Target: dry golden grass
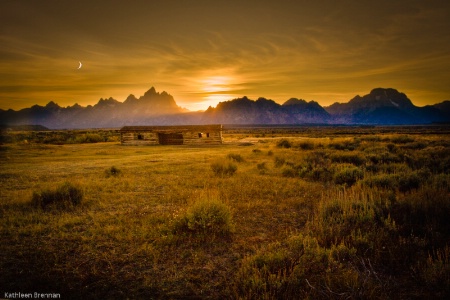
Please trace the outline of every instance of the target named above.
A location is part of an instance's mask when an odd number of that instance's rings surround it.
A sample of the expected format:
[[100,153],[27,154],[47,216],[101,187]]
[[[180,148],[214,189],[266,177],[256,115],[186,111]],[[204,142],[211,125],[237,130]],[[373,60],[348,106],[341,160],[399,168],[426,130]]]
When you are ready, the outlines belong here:
[[[271,298],[270,294],[253,294],[239,289],[245,286],[239,279],[260,254],[281,249],[302,234],[306,241],[314,228],[325,232],[326,224],[319,222],[315,214],[327,208],[329,195],[340,195],[336,201],[346,208],[344,187],[331,181],[317,181],[301,177],[299,171],[308,166],[313,153],[321,151],[330,157],[354,152],[368,159],[364,165],[357,164],[365,178],[358,178],[349,195],[372,193],[366,183],[370,178],[412,169],[404,163],[397,163],[391,173],[384,164],[376,173],[367,169],[371,163],[368,157],[373,154],[389,152],[386,147],[398,134],[380,134],[378,138],[338,136],[321,133],[320,137],[303,136],[298,132],[289,137],[292,148],[277,148],[278,138],[272,138],[269,132],[256,135],[237,132],[227,135],[225,145],[210,147],[167,146],[122,146],[117,143],[50,145],[30,143],[14,143],[0,146],[0,234],[2,241],[0,248],[0,292],[15,291],[43,291],[61,293],[62,298],[161,298],[168,299],[191,298],[251,298],[256,295]],[[227,235],[187,233],[176,229],[180,220],[199,200],[209,198],[217,199],[230,210],[233,230]],[[31,202],[33,192],[56,188],[67,181],[81,188],[84,196],[81,205],[68,209],[42,209],[34,207]],[[218,160],[235,164],[238,170],[230,176],[216,176],[210,166]],[[437,262],[424,253],[424,268],[432,268],[428,272],[431,281],[437,279],[432,275],[434,263],[448,262],[448,248],[434,249],[440,256]],[[442,147],[442,136],[427,135],[414,138],[434,147]],[[333,172],[352,165],[329,160],[318,164],[330,163]],[[294,170],[293,177],[283,176],[286,167]],[[400,139],[396,146],[400,149],[411,141]],[[438,178],[444,187],[449,178],[444,174]],[[320,251],[336,251],[323,244]],[[275,163],[276,159],[285,161],[279,168]],[[422,150],[407,149],[408,154]],[[405,195],[400,193],[399,200],[404,201]],[[318,241],[327,239],[317,234]],[[352,196],[352,203],[356,201],[357,196]],[[357,147],[352,150],[341,148]],[[281,136],[278,131],[273,136]]]

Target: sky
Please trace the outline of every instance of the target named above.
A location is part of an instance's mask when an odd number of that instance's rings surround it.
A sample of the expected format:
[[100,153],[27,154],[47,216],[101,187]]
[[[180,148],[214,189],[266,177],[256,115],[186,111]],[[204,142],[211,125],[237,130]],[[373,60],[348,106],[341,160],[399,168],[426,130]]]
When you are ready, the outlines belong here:
[[123,102],[130,93],[138,97],[153,86],[159,92],[165,91],[173,96],[178,105],[191,110],[203,110],[220,102],[246,96],[252,99],[263,97],[282,103],[293,97],[308,100],[314,100],[325,106],[338,102],[347,102],[355,96],[368,94],[374,87],[394,88],[406,94],[415,105],[422,106],[450,100],[450,1],[438,0],[338,0],[257,0],[176,0],[93,1],[89,0],[0,0],[0,109],[21,109],[35,104],[44,105],[51,101],[65,107],[77,103],[83,106],[94,105],[101,98],[113,98]]

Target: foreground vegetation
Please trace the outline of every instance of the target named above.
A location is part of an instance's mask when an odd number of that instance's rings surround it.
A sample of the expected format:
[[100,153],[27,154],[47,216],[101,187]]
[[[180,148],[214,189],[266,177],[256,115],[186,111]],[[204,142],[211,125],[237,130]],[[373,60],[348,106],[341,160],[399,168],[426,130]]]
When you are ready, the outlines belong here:
[[0,237],[0,292],[28,292],[61,293],[61,298],[119,298],[178,299],[182,298],[231,299],[375,299],[448,298],[450,294],[450,136],[436,129],[420,134],[414,128],[396,133],[394,128],[388,132],[367,128],[351,132],[330,128],[322,131],[280,133],[276,130],[230,130],[224,135],[226,144],[215,147],[153,146],[142,147],[122,146],[116,142],[79,144],[73,143],[58,145],[16,139],[0,146]]

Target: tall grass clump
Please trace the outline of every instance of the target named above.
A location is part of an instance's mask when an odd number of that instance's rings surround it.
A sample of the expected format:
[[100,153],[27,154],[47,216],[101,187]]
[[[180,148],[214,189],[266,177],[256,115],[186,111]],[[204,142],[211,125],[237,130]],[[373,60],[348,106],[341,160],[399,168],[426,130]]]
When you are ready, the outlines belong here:
[[336,172],[334,175],[334,182],[337,184],[351,186],[364,177],[364,174],[362,170],[357,167],[348,167]]
[[286,160],[282,157],[278,157],[277,155],[274,159],[274,163],[275,167],[279,167],[283,166],[286,162]]
[[419,172],[405,172],[400,175],[398,174],[381,174],[370,177],[364,180],[364,184],[371,187],[375,187],[383,189],[398,190],[403,193],[418,189],[427,179],[426,177]]
[[243,162],[245,161],[243,157],[239,154],[237,154],[231,153],[227,155],[227,158],[231,160],[234,160],[236,162]]
[[405,275],[414,270],[415,276],[429,276],[434,277],[429,281],[438,280],[431,272],[433,267],[437,268],[436,272],[444,272],[448,275],[449,268],[441,268],[440,263],[446,259],[444,254],[448,246],[450,227],[447,219],[450,212],[450,203],[447,196],[440,191],[429,188],[425,188],[406,194],[396,196],[392,191],[388,192],[363,188],[353,188],[340,192],[324,195],[319,205],[313,221],[308,224],[313,235],[318,241],[321,246],[328,248],[334,245],[343,244],[350,248],[356,249],[356,256],[370,261],[380,274],[391,276]]
[[441,298],[443,299],[449,295],[450,295],[450,246],[447,245],[443,248],[436,251],[429,255],[426,263],[421,266],[423,270],[421,276],[426,285],[433,290],[437,291],[437,298]]
[[364,165],[366,161],[366,159],[363,155],[355,153],[334,153],[336,154],[332,154],[330,158],[332,162],[341,163],[349,163],[358,166]]
[[291,148],[292,146],[292,145],[290,141],[286,139],[283,139],[279,141],[278,140],[277,147],[282,148]]
[[320,150],[315,150],[317,151],[310,152],[296,168],[298,170],[298,174],[301,178],[312,181],[328,182],[332,180],[334,172],[331,167],[331,161],[327,152]]
[[374,188],[378,188],[385,189],[394,190],[398,188],[398,178],[399,176],[395,174],[382,174],[378,175],[372,176],[364,180],[364,185]]
[[[290,236],[285,243],[274,243],[256,253],[243,259],[243,263],[236,273],[233,286],[234,298],[239,299],[374,299],[378,297],[386,297],[383,290],[376,283],[376,278],[372,273],[360,271],[356,266],[356,250],[341,244],[328,248],[322,247],[314,237],[302,234]],[[354,267],[350,267],[354,263]]]
[[74,207],[80,205],[83,198],[83,192],[81,188],[77,187],[70,183],[66,182],[53,191],[48,189],[40,191],[35,191],[32,196],[32,203],[35,207],[39,207],[44,209],[52,207],[59,208],[67,208]]
[[284,168],[283,168],[282,172],[282,176],[285,177],[297,177],[298,175],[298,171],[294,168],[292,166],[288,166]]
[[224,203],[217,199],[213,199],[203,198],[194,203],[187,209],[185,213],[175,224],[175,233],[185,233],[199,236],[200,237],[227,237],[233,232],[234,228],[231,209]]
[[382,140],[380,136],[376,135],[368,135],[370,136],[366,136],[360,137],[360,140],[363,141],[375,143],[376,142],[381,142]]
[[216,176],[230,176],[234,174],[237,170],[237,166],[233,163],[232,162],[220,161],[216,161],[211,164],[211,168],[213,172]]
[[358,148],[361,142],[359,139],[355,139],[351,140],[346,140],[335,142],[330,143],[328,146],[329,148],[339,150],[345,150],[352,151]]
[[106,177],[117,176],[119,176],[121,174],[121,170],[114,166],[111,167],[105,170],[105,173]]
[[265,173],[267,170],[266,162],[262,162],[257,164],[257,169],[258,169],[260,174],[265,174]]
[[399,191],[402,192],[406,192],[410,191],[414,189],[418,189],[422,183],[422,182],[426,180],[426,178],[421,178],[419,172],[410,172],[412,173],[407,173],[400,175],[398,181]]
[[435,189],[428,186],[401,196],[392,208],[391,213],[391,217],[396,220],[398,228],[402,235],[422,239],[422,246],[427,247],[431,250],[446,246],[450,238],[450,224],[447,219],[450,215],[450,202],[445,190]]

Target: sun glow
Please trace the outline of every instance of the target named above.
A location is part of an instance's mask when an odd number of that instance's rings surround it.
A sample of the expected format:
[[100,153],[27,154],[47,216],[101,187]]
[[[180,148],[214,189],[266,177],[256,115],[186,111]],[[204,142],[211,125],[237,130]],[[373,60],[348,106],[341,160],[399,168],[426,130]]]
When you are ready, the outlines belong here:
[[195,74],[195,73],[190,77],[184,77],[183,80],[184,85],[189,87],[189,88],[182,97],[186,99],[186,104],[184,107],[194,111],[201,110],[206,110],[209,106],[216,107],[218,103],[234,99],[243,96],[243,92],[245,88],[245,84],[242,82],[246,82],[242,76],[237,74],[236,70],[229,68],[223,69],[205,70]]
[[211,93],[216,93],[225,91],[229,91],[231,89],[230,85],[231,81],[231,77],[225,76],[212,76],[201,80],[202,88],[204,92]]
[[230,74],[234,73],[229,70],[216,70],[214,71],[210,71],[200,74],[196,78],[188,79],[193,90],[191,93],[200,98],[195,104],[191,102],[190,109],[199,110],[205,110],[210,106],[216,107],[219,102],[230,100],[239,96],[235,93],[233,93],[234,89],[237,85],[238,80],[236,76]]

